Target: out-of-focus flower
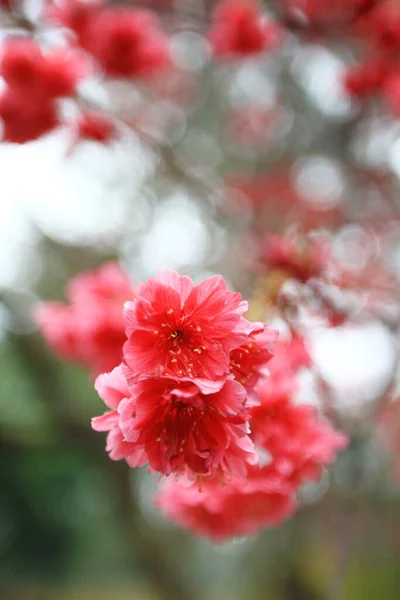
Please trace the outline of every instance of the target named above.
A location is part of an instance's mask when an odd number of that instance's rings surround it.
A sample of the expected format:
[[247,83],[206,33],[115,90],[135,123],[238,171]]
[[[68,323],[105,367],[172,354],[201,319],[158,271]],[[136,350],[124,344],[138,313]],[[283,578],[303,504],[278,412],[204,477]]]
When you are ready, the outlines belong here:
[[117,6],[105,6],[101,0],[74,0],[70,2],[65,0],[60,3],[53,3],[45,11],[45,17],[50,21],[70,29],[75,33],[78,44],[97,61],[99,68],[104,71],[106,75],[113,77],[142,77],[157,73],[169,66],[169,42],[167,36],[161,31],[156,14],[148,10]]
[[281,340],[274,348],[274,356],[268,365],[268,369],[271,376],[276,378],[281,377],[292,377],[302,368],[311,366],[311,358],[305,340],[301,337],[292,333],[290,339],[286,340]]
[[296,374],[299,368],[309,365],[310,358],[301,339],[294,337],[291,342],[278,345],[276,355],[270,362],[270,376],[266,381],[262,381],[256,388],[261,404],[251,409],[251,418],[252,438],[256,444],[268,453],[275,468],[295,485],[299,485],[310,479],[316,479],[320,476],[322,467],[336,461],[336,452],[346,447],[348,440],[346,435],[334,429],[328,421],[318,417],[316,408],[306,404],[296,404],[294,397],[297,390]]
[[345,74],[344,79],[344,86],[346,91],[351,95],[360,98],[368,97],[381,91],[387,77],[390,72],[390,68],[385,59],[381,56],[374,56],[363,63],[349,68]]
[[56,105],[53,101],[43,102],[41,105],[32,103],[29,96],[14,92],[12,89],[6,89],[0,96],[0,117],[3,127],[3,139],[8,142],[20,144],[34,140],[56,128],[59,123],[58,113]]
[[344,86],[348,93],[361,99],[376,95],[386,94],[390,106],[397,112],[398,101],[396,101],[397,91],[396,80],[399,74],[398,61],[400,49],[400,13],[395,4],[388,2],[380,3],[375,1],[374,9],[366,12],[356,23],[353,33],[364,42],[367,48],[368,56],[360,64],[350,68],[345,75]]
[[3,44],[0,65],[0,74],[8,86],[0,97],[0,116],[3,122],[3,138],[7,141],[21,143],[35,139],[41,135],[55,128],[58,124],[56,99],[73,95],[78,83],[86,74],[86,67],[80,55],[74,53],[67,49],[58,49],[45,54],[31,39],[19,37],[6,40]]
[[117,77],[130,77],[151,75],[169,66],[169,47],[168,38],[160,30],[156,16],[150,11],[125,8],[104,8],[90,22],[84,47],[98,62],[100,67],[110,76]]
[[272,48],[280,41],[282,33],[277,25],[263,15],[259,8],[257,3],[250,0],[222,0],[217,6],[213,14],[213,23],[208,36],[216,57],[235,57],[253,55]]
[[240,294],[229,291],[221,276],[211,277],[195,286],[189,277],[183,277],[172,271],[162,269],[154,279],[150,279],[140,286],[137,296],[134,301],[126,304],[125,311],[126,331],[128,339],[124,347],[124,359],[129,369],[129,379],[133,380],[144,376],[161,375],[171,375],[179,377],[201,377],[211,379],[223,377],[229,373],[229,353],[243,344],[255,326],[241,316],[249,307]]
[[111,370],[121,362],[123,345],[126,339],[123,315],[123,306],[125,301],[133,296],[135,292],[132,284],[117,263],[110,262],[96,270],[83,273],[72,279],[67,288],[68,304],[56,302],[42,302],[36,309],[35,317],[41,331],[50,347],[63,358],[75,361],[89,367],[94,375]]
[[261,244],[261,262],[270,270],[278,269],[285,272],[288,276],[304,283],[311,278],[320,276],[327,267],[331,256],[331,249],[329,244],[326,239],[316,238],[311,238],[306,236],[294,235],[275,234],[267,237],[265,241]]
[[190,486],[181,486],[173,478],[166,481],[157,495],[155,502],[167,517],[200,536],[210,538],[216,542],[224,542],[236,536],[254,535],[264,528],[276,527],[293,515],[296,508],[292,485],[273,468],[253,466],[248,468],[246,482],[237,478],[222,485],[218,479],[205,479],[200,487],[196,482]]
[[22,94],[29,94],[32,103],[62,97],[66,97],[73,94],[77,84],[87,72],[81,56],[66,49],[57,49],[45,54],[34,41],[23,37],[8,38],[3,44],[0,65],[0,74],[11,89]]
[[[253,417],[251,421],[254,431],[253,438],[256,444],[260,446],[272,456],[273,464],[277,470],[295,484],[299,485],[308,480],[314,480],[320,477],[322,467],[333,463],[336,459],[337,452],[347,446],[348,440],[344,434],[333,429],[329,422],[318,418],[315,407],[304,404],[295,405],[290,394],[285,397],[281,386],[275,395],[273,389],[268,388],[264,394],[259,388],[258,392],[262,402],[261,406],[252,409]],[[272,385],[269,381],[266,387]]]
[[387,2],[375,2],[376,6],[374,10],[368,12],[357,22],[357,29],[360,35],[376,50],[382,52],[391,54],[400,50],[400,14],[398,8],[395,3]]

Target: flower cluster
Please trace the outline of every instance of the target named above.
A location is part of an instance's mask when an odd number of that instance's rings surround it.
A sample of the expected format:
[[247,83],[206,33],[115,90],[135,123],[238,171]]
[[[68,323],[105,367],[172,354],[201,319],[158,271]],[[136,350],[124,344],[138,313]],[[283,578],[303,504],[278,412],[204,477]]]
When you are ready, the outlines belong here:
[[[272,356],[271,348],[278,334],[259,323],[251,323],[242,316],[248,307],[239,294],[229,291],[221,277],[215,275],[195,286],[190,278],[180,276],[172,271],[164,270],[141,286],[134,300],[125,303],[125,323],[127,339],[123,351],[123,364],[109,374],[102,375],[97,381],[97,390],[111,411],[104,416],[93,420],[93,428],[110,431],[107,444],[111,457],[124,451],[120,444],[121,440],[125,443],[126,459],[131,464],[138,460],[148,462],[151,469],[166,475],[173,473],[195,479],[201,476],[217,475],[225,480],[246,474],[246,465],[257,463],[257,454],[249,435],[249,410],[258,400],[253,388],[265,373],[265,365]],[[118,405],[114,405],[115,394],[125,394]],[[114,448],[114,441],[118,442],[118,449]]]
[[165,476],[155,502],[169,518],[197,533],[221,542],[237,535],[251,535],[265,527],[273,527],[290,517],[297,508],[296,493],[305,481],[318,478],[323,467],[336,459],[336,451],[346,446],[346,437],[320,418],[312,406],[295,404],[298,370],[310,366],[310,357],[302,339],[294,335],[287,341],[277,341],[278,333],[261,323],[248,321],[244,316],[248,306],[239,293],[229,291],[221,276],[211,277],[195,285],[191,279],[165,269],[136,290],[115,263],[108,263],[96,271],[84,273],[71,281],[67,293],[71,305],[44,302],[37,311],[37,320],[47,341],[60,355],[84,363],[94,374],[104,371],[96,379],[95,388],[109,410],[91,421],[94,430],[107,433],[106,450],[112,460],[125,460],[130,467],[148,466],[149,470]]
[[[153,12],[132,7],[110,6],[99,0],[64,0],[45,3],[42,17],[46,25],[61,29],[64,40],[63,44],[54,48],[43,47],[29,35],[29,30],[22,35],[6,37],[1,46],[0,76],[5,80],[6,87],[0,98],[0,116],[3,126],[3,140],[8,142],[23,143],[34,140],[53,130],[64,121],[57,100],[67,97],[75,101],[77,117],[71,122],[65,121],[66,126],[73,128],[75,139],[87,139],[105,143],[114,138],[116,130],[113,119],[108,115],[87,107],[87,100],[81,98],[76,87],[88,74],[116,78],[134,79],[152,76],[170,64],[168,38],[161,30],[157,19]],[[5,1],[4,6],[11,10],[14,5]]]

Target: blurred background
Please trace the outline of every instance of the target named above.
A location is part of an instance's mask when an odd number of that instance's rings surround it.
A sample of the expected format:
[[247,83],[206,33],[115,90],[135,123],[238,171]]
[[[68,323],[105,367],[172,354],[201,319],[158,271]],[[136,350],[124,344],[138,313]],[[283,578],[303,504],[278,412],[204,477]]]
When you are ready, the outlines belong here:
[[[214,61],[204,33],[211,3],[177,2],[170,8],[157,5],[169,34],[174,71],[147,86],[125,81],[93,79],[83,84],[81,94],[116,113],[135,115],[140,132],[125,127],[108,145],[83,140],[70,152],[70,136],[65,127],[24,145],[0,144],[0,598],[6,600],[244,599],[255,600],[397,600],[400,596],[400,402],[397,398],[400,252],[400,129],[398,115],[379,99],[363,101],[346,91],[342,81],[348,67],[358,61],[363,47],[359,38],[325,26],[316,31],[286,23],[284,41],[272,51],[241,61]],[[40,300],[65,300],[65,287],[72,276],[116,258],[136,284],[165,266],[198,280],[218,272],[251,303],[251,315],[283,327],[292,307],[312,350],[313,367],[301,373],[300,400],[327,407],[330,417],[352,437],[350,446],[320,481],[301,490],[302,509],[286,523],[259,536],[218,545],[196,538],[164,519],[151,504],[157,478],[108,459],[102,436],[91,431],[90,419],[104,411],[87,370],[60,360],[48,350],[34,323],[31,311]],[[336,268],[325,278],[315,268],[315,254],[303,252],[299,271],[290,271],[290,261],[279,264],[264,249],[271,233],[287,236],[306,249],[318,239],[327,243]],[[265,10],[279,22],[279,3],[264,2]],[[38,3],[27,3],[28,14],[37,19]],[[335,323],[325,312],[327,306],[338,319]],[[74,113],[67,100],[61,110]]]

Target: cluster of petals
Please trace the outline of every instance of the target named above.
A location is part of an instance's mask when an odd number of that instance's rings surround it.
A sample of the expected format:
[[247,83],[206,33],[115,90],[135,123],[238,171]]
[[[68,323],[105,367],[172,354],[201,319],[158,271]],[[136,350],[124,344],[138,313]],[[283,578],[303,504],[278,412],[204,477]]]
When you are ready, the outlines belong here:
[[35,316],[40,329],[48,345],[62,358],[76,362],[88,367],[94,376],[111,370],[121,362],[123,345],[126,339],[123,315],[123,303],[134,294],[133,285],[117,263],[110,262],[95,270],[82,273],[71,280],[65,292],[69,303],[53,302],[42,302],[37,306]]
[[[270,359],[277,334],[259,323],[251,323],[242,316],[247,307],[240,294],[229,291],[221,276],[211,277],[196,285],[190,279],[168,270],[161,270],[154,279],[149,279],[139,287],[136,297],[125,304],[125,319],[127,340],[124,346],[123,365],[111,373],[102,375],[97,381],[97,390],[111,411],[93,422],[93,428],[109,431],[107,447],[111,457],[122,454],[121,441],[134,446],[125,446],[128,453],[125,457],[129,464],[136,461],[136,452],[145,457],[150,469],[166,475],[174,474],[196,479],[200,476],[218,475],[225,480],[246,475],[246,466],[257,462],[257,454],[250,438],[249,409],[259,402],[252,388],[265,374],[265,365]],[[124,385],[126,396],[115,408],[108,398],[109,391]]]
[[1,49],[0,74],[7,85],[0,97],[0,117],[3,122],[3,137],[6,141],[20,143],[33,140],[55,128],[59,122],[56,102],[59,98],[72,96],[75,92],[76,86],[86,73],[86,66],[80,55],[66,48],[59,48],[46,52],[41,49],[33,40],[23,37],[13,37],[5,39]]
[[256,2],[249,0],[224,0],[216,6],[213,15],[213,23],[208,37],[215,55],[221,57],[237,57],[257,54],[275,47],[281,38],[281,32],[278,26],[264,15]]

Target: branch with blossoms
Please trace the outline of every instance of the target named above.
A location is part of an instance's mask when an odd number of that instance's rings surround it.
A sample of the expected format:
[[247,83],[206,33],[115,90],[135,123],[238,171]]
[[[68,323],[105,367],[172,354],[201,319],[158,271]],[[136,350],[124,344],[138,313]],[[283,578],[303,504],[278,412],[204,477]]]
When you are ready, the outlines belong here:
[[[114,468],[122,491],[123,516],[141,540],[143,563],[167,598],[186,597],[178,581],[168,577],[160,547],[142,522],[136,493],[129,488],[129,469],[143,467],[159,477],[155,503],[165,516],[194,534],[220,543],[281,525],[301,508],[301,491],[306,483],[316,482],[347,445],[356,428],[351,423],[346,434],[337,423],[347,425],[333,405],[334,389],[317,368],[309,338],[317,329],[338,330],[378,322],[393,338],[398,334],[400,291],[394,260],[400,206],[389,174],[376,166],[356,164],[372,135],[358,138],[361,127],[372,127],[377,114],[397,121],[400,103],[400,10],[390,2],[375,0],[286,0],[265,3],[252,0],[205,2],[66,0],[44,2],[38,17],[31,16],[24,2],[1,2],[0,22],[5,32],[0,55],[0,118],[4,143],[25,144],[60,130],[66,135],[65,160],[85,141],[111,147],[126,134],[137,136],[161,159],[157,167],[211,204],[216,216],[231,226],[224,269],[234,286],[250,299],[249,305],[217,275],[196,284],[188,277],[166,269],[137,286],[115,262],[76,276],[66,287],[66,303],[46,301],[38,305],[34,317],[49,347],[62,359],[84,365],[108,411],[92,420],[93,430],[107,433],[106,450],[111,460],[127,463]],[[312,48],[340,43],[340,66],[335,89],[340,100],[351,106],[342,122],[324,122],[315,108],[311,125],[295,116],[316,82],[301,62],[312,56]],[[186,126],[201,118],[201,95],[211,87],[216,148],[229,159],[207,169],[176,148]],[[377,413],[397,414],[398,348],[391,372],[373,402]],[[298,399],[303,373],[314,375],[319,408]],[[86,437],[76,430],[58,414],[57,425],[67,436]],[[326,160],[312,159],[310,137]],[[241,158],[242,174],[225,172]],[[101,99],[89,88],[93,83],[101,87]],[[271,77],[264,76],[272,62]],[[150,556],[156,557],[153,574]],[[34,353],[24,353],[34,363]],[[288,158],[280,159],[286,146]]]

